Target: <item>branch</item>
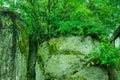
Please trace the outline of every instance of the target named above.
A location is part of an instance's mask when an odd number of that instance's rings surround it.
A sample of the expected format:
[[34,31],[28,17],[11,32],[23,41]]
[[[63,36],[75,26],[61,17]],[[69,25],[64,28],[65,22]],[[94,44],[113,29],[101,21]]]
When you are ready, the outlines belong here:
[[112,36],[111,39],[111,41],[113,41],[119,37],[120,35],[120,25],[115,31]]

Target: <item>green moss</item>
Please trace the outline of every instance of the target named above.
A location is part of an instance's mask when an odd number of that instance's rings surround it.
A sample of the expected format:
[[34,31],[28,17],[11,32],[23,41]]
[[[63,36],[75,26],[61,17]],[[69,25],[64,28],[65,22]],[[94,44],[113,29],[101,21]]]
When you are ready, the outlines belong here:
[[[69,54],[80,55],[84,55],[79,52],[80,51],[76,51],[64,50],[58,50],[57,46],[52,44],[52,43],[48,46],[49,48],[49,50],[51,54]],[[61,42],[56,43],[59,45]],[[53,41],[53,43],[54,43],[54,42]]]
[[22,54],[24,54],[26,57],[28,54],[28,50],[29,46],[28,39],[27,29],[25,28],[20,30],[20,35],[18,43],[19,48]]

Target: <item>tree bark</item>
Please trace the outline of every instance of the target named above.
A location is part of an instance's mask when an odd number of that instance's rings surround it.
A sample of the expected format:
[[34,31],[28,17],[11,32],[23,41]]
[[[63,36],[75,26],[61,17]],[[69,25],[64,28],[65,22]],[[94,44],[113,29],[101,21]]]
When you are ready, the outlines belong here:
[[117,39],[120,35],[120,26],[118,26],[118,27],[113,34],[111,38],[111,41],[113,41]]
[[28,61],[28,69],[27,67],[28,71],[28,80],[35,80],[36,79],[35,76],[36,78],[35,68],[37,56],[38,46],[38,44],[36,40],[35,42],[34,35],[30,35],[29,38],[29,48]]
[[106,67],[108,68],[106,69],[108,73],[109,79],[110,80],[118,80],[117,74],[114,69],[115,68],[113,68],[109,66],[110,67]]

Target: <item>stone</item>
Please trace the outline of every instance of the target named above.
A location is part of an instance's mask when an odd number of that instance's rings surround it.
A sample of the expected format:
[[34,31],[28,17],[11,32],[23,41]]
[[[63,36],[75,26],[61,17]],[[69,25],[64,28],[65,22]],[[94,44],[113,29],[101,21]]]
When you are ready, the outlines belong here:
[[46,79],[59,80],[108,80],[108,76],[106,71],[104,71],[101,67],[93,66],[87,66],[87,62],[88,62],[92,59],[88,55],[93,53],[95,51],[99,51],[99,41],[93,39],[89,36],[85,36],[81,35],[83,36],[77,36],[65,37],[53,38],[48,41],[49,42],[44,42],[43,44],[39,46],[38,55],[41,61],[43,61],[44,65],[43,66],[45,73],[44,71],[45,77]]
[[91,66],[93,67],[85,67],[81,69],[75,74],[66,79],[67,80],[109,80],[109,78],[106,71],[105,71],[99,67],[95,67]]

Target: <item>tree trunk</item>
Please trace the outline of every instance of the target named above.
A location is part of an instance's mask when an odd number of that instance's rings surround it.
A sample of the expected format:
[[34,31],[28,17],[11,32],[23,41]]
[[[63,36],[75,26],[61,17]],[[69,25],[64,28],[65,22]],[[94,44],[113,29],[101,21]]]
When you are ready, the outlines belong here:
[[34,35],[30,35],[29,38],[29,48],[28,61],[28,80],[35,80],[36,75],[35,72],[35,67],[37,56],[38,47],[38,43],[34,40]]
[[106,69],[108,73],[109,79],[110,80],[118,80],[117,74],[114,69],[115,68],[113,68],[109,66],[110,67],[106,67],[108,68]]
[[113,41],[117,39],[120,35],[120,26],[118,26],[118,27],[114,32],[111,38],[111,41]]

